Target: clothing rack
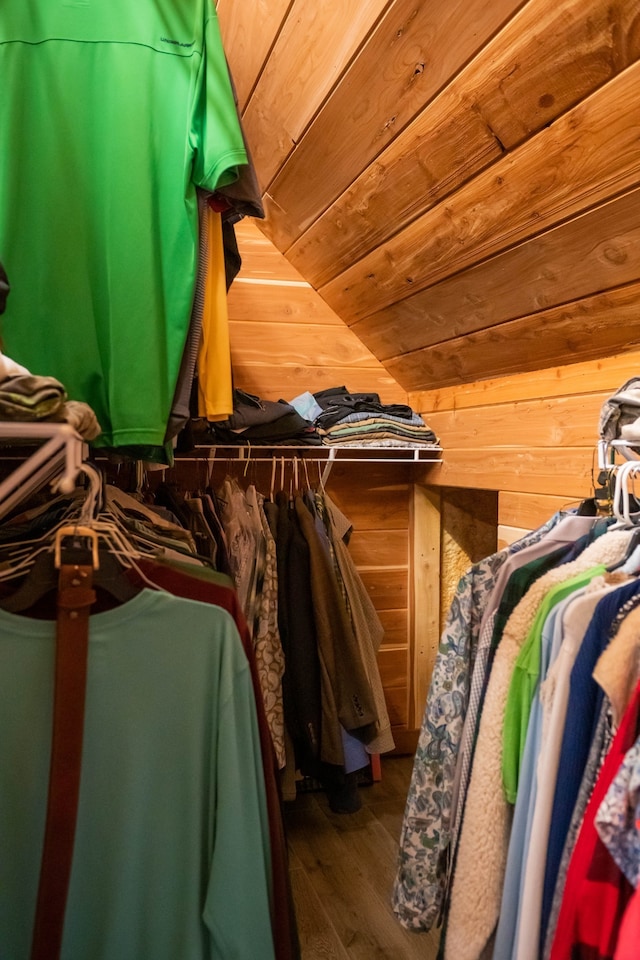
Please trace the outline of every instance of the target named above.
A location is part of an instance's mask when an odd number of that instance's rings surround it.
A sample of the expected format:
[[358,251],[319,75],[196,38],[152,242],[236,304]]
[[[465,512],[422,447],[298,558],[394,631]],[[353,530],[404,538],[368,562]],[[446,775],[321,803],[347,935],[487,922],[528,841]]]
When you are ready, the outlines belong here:
[[[393,908],[403,927],[426,931],[442,924],[445,934],[439,955],[449,958],[484,956],[488,946],[494,958],[554,956],[587,955],[597,935],[603,945],[615,927],[616,908],[625,907],[623,875],[601,881],[604,861],[597,860],[595,812],[611,783],[611,776],[598,787],[600,773],[589,765],[593,738],[602,758],[611,729],[633,704],[633,686],[615,701],[621,711],[613,721],[597,697],[618,693],[613,682],[595,671],[614,634],[622,636],[616,675],[638,682],[633,662],[639,620],[627,620],[637,604],[638,538],[640,531],[640,443],[599,440],[594,458],[598,473],[595,497],[599,511],[592,520],[587,513],[554,517],[513,544],[472,565],[462,576],[445,622],[426,707],[401,836],[399,866],[393,892]],[[612,773],[637,734],[631,726],[630,741],[620,745],[609,768]],[[588,914],[598,895],[603,905],[589,929]],[[568,853],[578,849],[572,871]],[[460,650],[469,659],[462,669]],[[609,517],[603,535],[601,516]],[[588,823],[583,836],[579,821]]]
[[[193,690],[193,699],[201,698],[201,705],[193,716],[211,718],[211,730],[204,733],[202,724],[195,724],[195,737],[190,736],[190,725],[180,718],[172,736],[164,738],[170,752],[177,737],[182,739],[185,748],[176,751],[180,761],[183,756],[190,775],[201,767],[198,752],[204,736],[216,737],[216,761],[221,771],[215,795],[226,796],[215,809],[216,849],[209,858],[211,888],[217,891],[211,897],[211,910],[216,912],[215,923],[197,919],[203,914],[203,896],[200,872],[192,873],[191,865],[210,853],[206,843],[212,828],[206,824],[199,828],[201,805],[194,792],[178,791],[186,807],[177,822],[190,824],[189,840],[193,850],[182,857],[183,843],[170,845],[171,868],[157,871],[160,886],[171,872],[174,861],[185,868],[180,872],[180,902],[184,904],[186,895],[194,906],[187,906],[187,916],[195,918],[186,936],[191,940],[184,949],[194,956],[207,937],[212,943],[211,952],[220,953],[228,942],[232,952],[238,956],[259,955],[250,951],[258,943],[260,956],[267,960],[291,957],[297,937],[286,868],[286,851],[276,776],[266,719],[261,724],[260,693],[257,677],[248,666],[253,647],[241,632],[246,628],[240,615],[234,588],[219,580],[187,576],[186,572],[154,564],[155,552],[145,552],[148,543],[138,529],[133,531],[122,523],[122,516],[109,508],[101,475],[88,457],[88,446],[68,423],[36,423],[13,422],[0,424],[0,444],[3,449],[3,477],[0,481],[0,520],[17,507],[26,506],[31,495],[50,486],[54,492],[72,493],[81,478],[84,482],[81,496],[69,498],[74,503],[38,507],[38,522],[46,514],[49,506],[55,511],[52,521],[30,527],[27,539],[22,541],[23,525],[18,525],[15,544],[7,537],[4,542],[4,577],[8,581],[24,574],[24,580],[14,592],[3,594],[2,617],[4,693],[15,682],[14,665],[22,683],[34,663],[30,658],[36,646],[45,665],[34,674],[41,680],[45,669],[51,668],[51,684],[61,673],[53,667],[53,651],[56,647],[58,633],[57,621],[51,617],[16,617],[42,601],[47,604],[53,601],[52,591],[60,591],[58,561],[64,566],[69,556],[61,557],[62,538],[72,539],[69,565],[82,571],[70,584],[74,588],[78,587],[88,608],[94,601],[100,605],[91,628],[102,639],[113,640],[125,658],[135,643],[120,644],[126,625],[136,624],[129,639],[144,638],[144,644],[154,645],[157,635],[157,623],[165,625],[170,617],[175,617],[174,627],[167,628],[166,637],[154,652],[154,667],[159,673],[144,696],[144,679],[149,673],[141,657],[135,661],[141,665],[140,682],[131,685],[131,696],[126,703],[122,696],[121,675],[132,676],[129,667],[123,664],[120,679],[107,680],[103,686],[97,681],[97,700],[116,691],[112,705],[120,711],[131,710],[136,716],[145,715],[148,719],[149,743],[154,744],[152,752],[156,756],[154,736],[160,722],[164,724],[164,705],[176,689],[175,677],[182,670],[183,689]],[[19,721],[11,725],[19,743],[22,729],[28,730],[30,767],[8,778],[12,793],[7,809],[20,809],[15,798],[24,789],[30,795],[25,809],[36,807],[32,796],[38,796],[35,771],[45,770],[53,737],[40,701],[41,685],[26,683],[15,701]],[[76,715],[71,723],[64,718],[64,732],[56,742],[68,742],[70,730],[77,737],[78,722],[85,743],[90,743],[82,764],[104,770],[103,757],[112,758],[116,765],[122,757],[126,766],[131,749],[138,749],[141,756],[149,751],[142,725],[137,720],[117,722],[106,740],[101,740],[101,724],[92,725]],[[53,907],[56,914],[51,923],[48,915],[33,926],[44,931],[44,953],[34,936],[38,951],[31,956],[58,957],[51,932],[55,927],[55,939],[59,939],[60,924],[58,907],[61,903],[66,929],[73,929],[73,918],[83,916],[85,911],[74,907],[72,895],[70,909],[57,889],[55,896],[42,895],[42,902]],[[44,854],[38,842],[38,831],[26,830],[24,835],[34,844],[26,853],[26,844],[20,842],[20,856],[29,862],[32,873]],[[73,849],[74,869],[92,869],[93,844],[85,845],[76,836]],[[99,820],[104,810],[104,789],[85,798],[89,821]],[[218,689],[215,679],[210,690],[200,682],[201,675],[212,676],[224,658],[219,673],[220,682],[233,677],[233,683],[222,697],[212,695]],[[174,769],[174,761],[165,759],[154,767],[159,790],[171,789],[173,779],[165,773]],[[23,937],[25,924],[20,909],[6,908],[6,896],[0,905],[20,927],[16,936]],[[189,638],[196,636],[195,644],[173,644],[184,625],[186,615],[190,618]],[[2,884],[8,897],[16,896],[16,902],[22,907],[21,884]],[[13,825],[8,814],[3,820],[6,829],[2,834],[2,850],[7,851]],[[158,542],[166,546],[167,528],[173,524],[158,517]],[[91,676],[82,686],[86,693],[88,704],[95,703],[96,691]],[[72,609],[65,595],[63,607],[74,627],[78,622],[76,606]],[[55,851],[47,859],[48,864],[53,857],[56,880],[61,876],[59,852]],[[111,782],[118,783],[118,791],[127,789],[128,776],[114,775]],[[201,766],[213,777],[213,764],[208,763],[213,751],[209,749]],[[14,932],[2,928],[2,943],[13,943]],[[173,804],[166,804],[166,829],[171,827]],[[112,751],[113,736],[122,736],[123,749]],[[86,568],[93,567],[91,589],[85,589]],[[80,694],[68,698],[61,694],[58,701],[73,704],[80,701]],[[5,755],[10,756],[25,752],[22,748],[6,747]],[[11,642],[12,632],[18,637],[30,636],[30,643]],[[164,697],[156,696],[157,683],[166,684]],[[121,922],[114,907],[114,925],[130,923],[127,916]],[[137,519],[144,510],[144,505],[133,501]],[[148,782],[147,764],[135,763],[137,769],[145,769],[145,786]],[[63,794],[64,803],[69,802],[68,775]],[[225,944],[218,943],[219,927],[224,927]],[[165,923],[165,912],[159,910],[157,924]],[[66,820],[63,825],[73,838],[74,829]],[[227,882],[229,871],[236,872],[238,879]],[[106,826],[97,830],[99,837],[112,825],[105,821]],[[91,559],[85,559],[87,540],[91,548]],[[115,818],[115,832],[119,823],[126,823],[124,816]],[[122,799],[122,810],[136,805]],[[71,765],[75,776],[78,768],[76,755]],[[169,936],[159,937],[158,942],[169,942],[173,932]],[[152,863],[148,868],[150,877],[156,879]],[[96,908],[102,917],[103,904],[101,900]],[[180,924],[180,935],[184,942],[184,924]],[[226,738],[217,737],[218,729],[225,732]],[[182,717],[181,712],[169,710],[169,714]],[[71,939],[83,935],[77,931],[70,934]],[[225,776],[225,767],[233,772],[233,776]],[[123,837],[122,847],[126,859],[126,844]],[[249,803],[249,813],[245,816],[245,803]],[[58,808],[55,813],[57,822],[61,821]],[[20,826],[27,822],[26,814],[20,821]],[[236,742],[243,748],[234,753]],[[59,689],[56,685],[54,696],[54,705]],[[129,942],[140,937],[136,931]],[[122,871],[118,871],[116,883],[120,881]],[[50,791],[57,796],[61,793],[58,789]],[[178,553],[182,541],[176,541]],[[131,796],[140,796],[136,788]],[[11,853],[4,858],[11,863]],[[136,883],[136,889],[147,888]],[[237,784],[237,793],[230,797]],[[195,808],[198,816],[190,815]],[[212,804],[204,804],[213,811]],[[255,702],[256,714],[251,706]],[[87,888],[86,882],[78,885]]]

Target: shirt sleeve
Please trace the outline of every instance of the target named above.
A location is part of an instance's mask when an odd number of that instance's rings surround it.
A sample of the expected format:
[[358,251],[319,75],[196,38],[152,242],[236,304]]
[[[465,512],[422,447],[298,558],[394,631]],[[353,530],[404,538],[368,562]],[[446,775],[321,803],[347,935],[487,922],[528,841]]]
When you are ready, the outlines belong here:
[[248,163],[245,147],[222,43],[217,16],[208,9],[204,30],[202,61],[197,82],[197,91],[192,124],[192,137],[195,147],[192,178],[195,185],[212,192],[238,179],[238,167]]

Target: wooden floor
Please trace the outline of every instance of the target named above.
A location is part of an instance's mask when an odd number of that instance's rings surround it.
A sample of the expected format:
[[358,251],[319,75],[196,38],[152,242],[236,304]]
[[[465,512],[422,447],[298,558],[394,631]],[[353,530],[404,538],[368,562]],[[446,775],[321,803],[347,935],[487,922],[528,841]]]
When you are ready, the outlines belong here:
[[413,758],[382,758],[382,781],[359,789],[364,805],[358,813],[346,815],[332,814],[323,793],[304,793],[285,806],[285,821],[289,843],[291,874],[303,960],[436,960],[438,932],[410,933],[400,926],[390,908],[390,893],[395,872],[398,842]]

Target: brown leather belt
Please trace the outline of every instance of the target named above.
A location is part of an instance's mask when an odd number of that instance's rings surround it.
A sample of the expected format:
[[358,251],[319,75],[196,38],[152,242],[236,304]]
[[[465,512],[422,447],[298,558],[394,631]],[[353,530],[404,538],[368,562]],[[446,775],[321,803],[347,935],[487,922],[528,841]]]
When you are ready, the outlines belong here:
[[93,567],[89,566],[61,565],[59,575],[57,609],[54,708],[48,797],[45,832],[31,954],[31,960],[58,960],[61,949],[65,912],[71,872],[78,805],[81,769],[88,651],[89,614],[96,597],[92,584]]

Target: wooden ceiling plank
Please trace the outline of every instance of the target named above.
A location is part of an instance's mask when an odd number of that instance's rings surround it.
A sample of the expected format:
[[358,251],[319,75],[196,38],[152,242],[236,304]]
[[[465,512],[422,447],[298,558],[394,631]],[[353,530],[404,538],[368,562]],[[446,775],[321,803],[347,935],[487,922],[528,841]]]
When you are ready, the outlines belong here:
[[637,95],[640,82],[640,63],[636,63],[556,122],[461,188],[453,197],[427,213],[319,291],[327,301],[344,319],[359,319],[493,255],[640,184],[640,150],[638,134],[640,123],[640,100]]
[[417,411],[432,411],[460,409],[497,404],[511,404],[516,401],[534,399],[543,396],[549,398],[563,397],[577,393],[600,393],[602,401],[617,390],[621,384],[632,376],[636,376],[640,367],[640,350],[592,361],[573,362],[536,371],[515,374],[507,377],[489,379],[433,390],[409,392],[409,402]]
[[530,371],[536,371],[556,364],[558,357],[571,357],[575,361],[592,360],[640,348],[640,283],[636,283],[486,329],[387,361],[384,367],[408,390],[425,390],[435,386],[443,386]]
[[[266,188],[325,99],[337,82],[365,38],[390,0],[369,0],[364,4],[359,0],[326,0],[322,3],[310,3],[306,0],[295,0],[243,114],[244,131],[251,148],[260,183]],[[240,15],[243,21],[248,17],[243,8]],[[244,8],[244,2],[236,6]]]
[[[288,257],[316,287],[325,284],[404,226],[421,215],[504,154],[503,149],[480,115],[461,102],[457,90],[447,91],[381,155],[373,161],[337,201],[324,213],[318,193],[307,195],[307,203],[316,205],[311,217],[296,220],[290,209],[289,200],[277,194],[277,183],[271,188],[277,198],[277,206],[267,205],[264,230],[279,245],[286,244]],[[302,173],[292,168],[290,182],[292,186]]]
[[638,189],[594,209],[485,262],[353,324],[352,329],[383,362],[395,356],[457,338],[515,318],[527,316],[541,309],[572,301],[640,278],[640,193]]
[[494,59],[490,66],[486,64],[473,79],[482,86],[477,107],[506,148],[511,149],[551,122],[634,62],[640,57],[637,21],[640,11],[639,0],[572,0],[560,3],[546,0],[528,4],[493,46]]
[[[560,5],[553,0],[531,0],[418,117],[349,185],[353,170],[339,185],[344,191],[323,214],[327,191],[301,194],[293,187],[308,176],[303,161],[305,142],[296,150],[272,187],[265,229],[284,250],[295,239],[287,254],[315,286],[324,284],[501,156],[584,98],[630,62],[618,55],[621,13],[606,0],[575,0]],[[342,149],[343,129],[335,125],[322,131],[327,150],[335,140],[337,151]],[[310,143],[323,123],[322,113],[305,138]],[[629,47],[625,57],[637,58],[639,52]],[[311,224],[301,237],[300,230]],[[640,7],[636,0],[630,6]]]
[[242,112],[257,81],[264,63],[294,0],[242,0],[242,4],[234,0],[218,0],[217,9],[220,28],[226,55],[231,68],[238,98],[239,109]]
[[[288,229],[291,241],[316,219],[345,189],[477,52],[522,4],[523,0],[452,0],[448,3],[435,4],[429,0],[395,0],[369,40],[335,89],[271,186],[269,192],[276,205],[269,213]],[[265,227],[271,236],[270,222]]]

